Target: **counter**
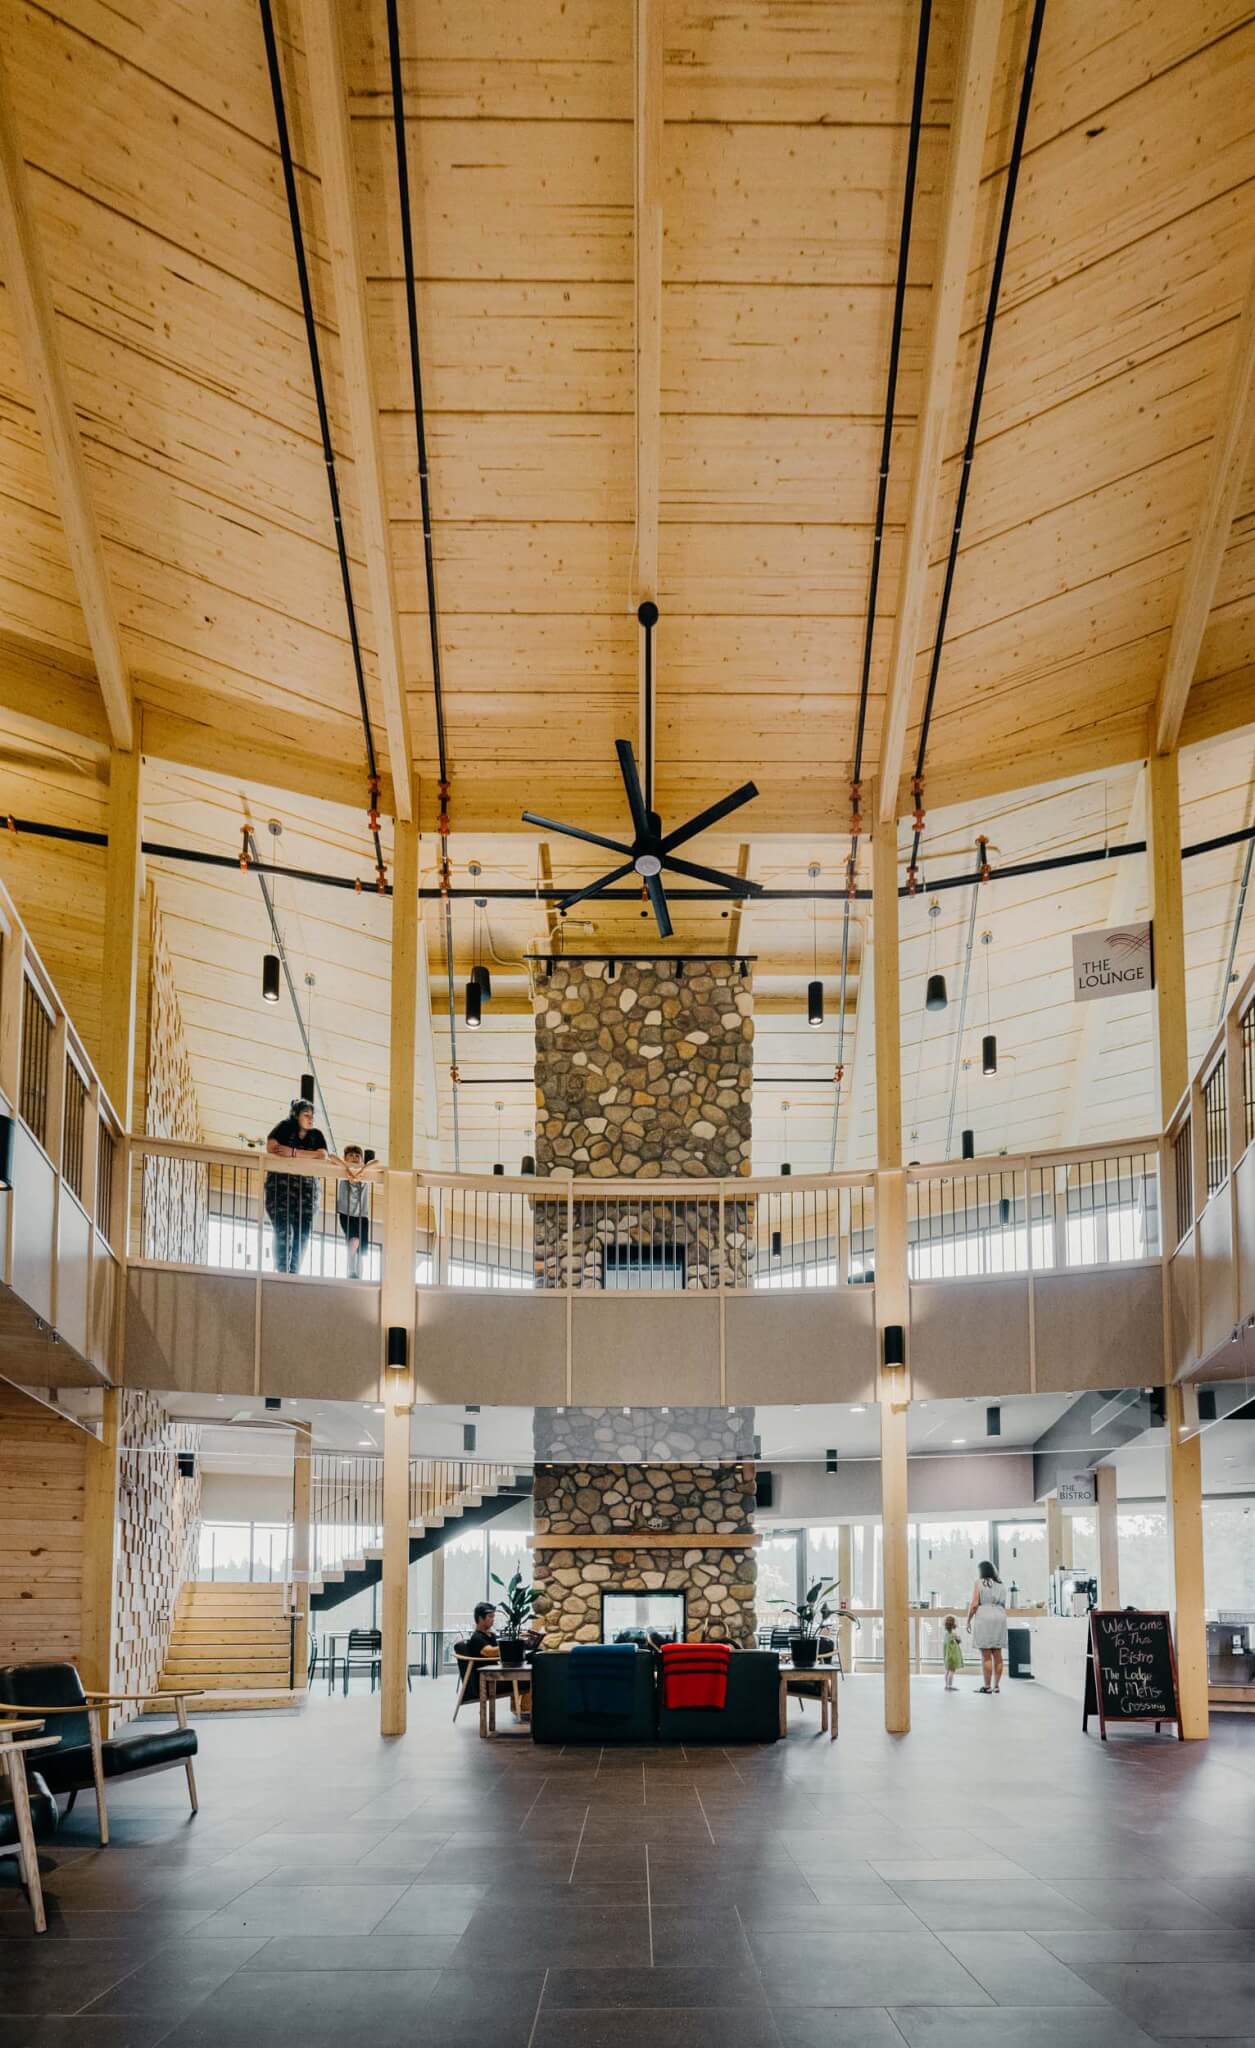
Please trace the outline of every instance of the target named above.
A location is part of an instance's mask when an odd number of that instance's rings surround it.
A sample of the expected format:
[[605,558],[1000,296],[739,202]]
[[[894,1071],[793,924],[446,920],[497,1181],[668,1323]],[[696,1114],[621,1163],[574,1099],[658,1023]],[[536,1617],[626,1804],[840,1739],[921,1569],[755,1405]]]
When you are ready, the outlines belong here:
[[1089,1616],[1064,1616],[1036,1615],[1028,1622],[1031,1632],[1031,1665],[1034,1681],[1081,1703],[1084,1697],[1086,1664],[1090,1635]]

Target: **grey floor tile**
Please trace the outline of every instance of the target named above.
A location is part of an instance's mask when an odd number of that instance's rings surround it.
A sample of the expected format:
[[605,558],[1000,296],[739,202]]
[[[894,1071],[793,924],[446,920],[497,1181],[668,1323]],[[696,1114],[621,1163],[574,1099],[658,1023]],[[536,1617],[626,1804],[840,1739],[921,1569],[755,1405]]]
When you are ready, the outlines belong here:
[[709,1905],[693,1910],[677,1906],[653,1904],[649,1919],[653,1963],[657,1966],[706,1966],[724,1969],[742,1969],[752,1966],[752,1956],[741,1915],[735,1904]]
[[169,2021],[165,2018],[68,2016],[40,2019],[0,2020],[0,2048],[155,2048],[168,2037]]
[[793,1937],[782,1931],[757,1940],[754,1951],[772,2007],[806,2006],[979,2005],[988,2001],[974,1980],[937,1937],[921,1928],[915,1934],[833,1934],[822,1955],[807,1937]]
[[184,1937],[167,1945],[87,2007],[90,2014],[181,2018],[266,1946],[264,1938],[220,1938],[215,1940]]
[[1154,1928],[1181,1930],[1230,1924],[1226,1918],[1176,1884],[1161,1878],[1120,1878],[1098,1879],[1065,1878],[1056,1880],[1056,1888],[1083,1907],[1092,1918],[1113,1927],[1127,1929]]
[[455,1935],[403,1936],[375,1932],[366,1937],[344,1937],[276,1936],[261,1944],[244,1968],[270,1971],[393,1970],[438,1972],[450,1965],[459,1937]]
[[997,2004],[1023,2008],[1091,2005],[1103,2003],[1101,1995],[1027,1933],[1005,1930],[995,1934],[946,1933],[939,1938]]
[[1239,2036],[1250,2033],[1255,2019],[1255,1956],[1248,1950],[1247,1955],[1220,1956],[1194,1961],[1179,1958],[1159,1963],[1090,1963],[1076,1966],[1080,1975],[1113,2004],[1159,2039]]
[[1188,1961],[1211,1957],[1249,1954],[1252,1945],[1250,1932],[1244,1929],[1214,1926],[1190,1931],[1139,1931],[1105,1927],[1061,1933],[1041,1932],[1034,1937],[1043,1947],[1076,1970],[1088,1963],[1162,1963],[1177,1959]]
[[[321,1973],[241,1971],[173,2027],[166,2039],[172,2048],[256,2048],[261,2041],[269,2048],[298,2048],[302,2042],[328,2048],[331,2043],[370,2041],[370,2048],[434,2048],[438,2035],[423,2029],[424,2008],[431,1993],[431,1973],[345,1971]],[[502,2048],[516,2048],[508,2037]]]
[[0,2016],[74,2014],[109,1990],[145,1961],[145,1953],[120,1940],[69,1943],[49,1941],[46,1936],[31,1936],[11,1940],[0,1947]]
[[670,2008],[727,2007],[766,2003],[758,1971],[743,1966],[715,1967],[710,1965],[662,1966],[650,1968],[550,1969],[544,1992],[544,2010],[554,2007],[574,2009],[628,2007]]
[[469,1922],[455,1953],[453,1968],[464,1971],[489,1958],[522,1954],[541,1968],[567,1966],[646,1965],[649,1960],[649,1913],[645,1906],[618,1908],[574,1903],[566,1910],[494,1902],[480,1909]]
[[783,2048],[902,2048],[902,2036],[887,2010],[867,2007],[830,2009],[796,2008],[776,2011],[774,2015]]
[[542,2003],[531,2048],[640,2048],[647,2042],[650,2048],[781,2048],[771,2013],[764,2006],[747,2006],[733,2011],[726,2008],[650,2008],[647,2012],[622,2008],[578,2010],[556,2009]]
[[897,1883],[892,1887],[924,1924],[938,1931],[980,1931],[1084,1928],[1092,1923],[1093,1915],[1053,1887],[1034,1879],[1025,1878],[1012,1882],[912,1880]]
[[405,1894],[400,1885],[272,1887],[260,1884],[201,1923],[200,1931],[207,1935],[359,1934],[364,1936],[377,1926]]
[[892,2008],[892,2016],[908,2048],[1150,2048],[1150,2037],[1124,2014],[1107,2007],[1085,2008],[1024,2009],[998,2006],[967,2010],[960,2008],[941,2010]]

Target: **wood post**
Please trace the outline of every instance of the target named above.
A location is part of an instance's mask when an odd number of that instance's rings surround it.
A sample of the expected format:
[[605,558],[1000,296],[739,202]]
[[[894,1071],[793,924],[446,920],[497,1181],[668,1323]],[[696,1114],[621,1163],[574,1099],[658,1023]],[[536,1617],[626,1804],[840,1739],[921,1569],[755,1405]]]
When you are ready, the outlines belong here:
[[381,1734],[404,1735],[407,1726],[410,1423],[414,1389],[416,1205],[414,1181],[414,1088],[418,989],[417,952],[421,939],[418,899],[418,830],[413,822],[394,823],[389,1094],[389,1167],[383,1185],[383,1236],[382,1333],[385,1361],[388,1328],[397,1327],[406,1331],[408,1356],[404,1371],[383,1365],[385,1415],[383,1457],[383,1554],[381,1578]]
[[[853,1600],[853,1528],[848,1522],[838,1526],[838,1598],[847,1605]],[[844,1611],[838,1625],[838,1643],[842,1669],[848,1677],[853,1669],[853,1621]]]
[[111,751],[107,831],[105,919],[102,965],[101,1027],[98,1068],[107,1093],[124,1130],[129,1131],[132,1123],[136,990],[140,899],[142,818],[140,753]]
[[[875,1218],[877,1341],[877,1397],[880,1406],[883,1570],[884,1704],[886,1730],[893,1733],[910,1732],[910,1645],[907,1462],[908,1368],[885,1369],[883,1361],[884,1330],[895,1325],[902,1329],[909,1359],[909,1305],[906,1186],[902,1157],[897,820],[877,824],[872,837],[877,1161]],[[877,807],[873,789],[866,809],[874,816]]]
[[1098,1606],[1105,1610],[1117,1609],[1120,1605],[1117,1472],[1115,1466],[1099,1466],[1096,1471],[1098,1570]]
[[115,1604],[121,1391],[114,1386],[104,1389],[101,1440],[87,1447],[85,1462],[79,1668],[87,1692],[111,1693],[113,1686],[113,1656]]
[[[1151,897],[1154,925],[1156,1060],[1161,1128],[1165,1127],[1188,1084],[1188,1028],[1185,963],[1178,760],[1175,752],[1148,761],[1148,815]],[[1168,1440],[1166,1489],[1170,1526],[1181,1734],[1187,1739],[1205,1739],[1209,1731],[1202,1510],[1201,1439],[1196,1435],[1184,1439],[1181,1389],[1171,1381],[1170,1332],[1165,1322],[1166,1419]],[[1201,1132],[1193,1131],[1196,1158]]]
[[312,1432],[309,1423],[299,1423],[294,1427],[293,1530],[291,1565],[293,1584],[294,1646],[292,1682],[298,1691],[306,1688],[309,1663],[312,1473]]
[[1051,1579],[1058,1568],[1072,1565],[1072,1534],[1071,1521],[1064,1513],[1057,1497],[1053,1495],[1046,1500],[1046,1525],[1048,1556],[1048,1574]]

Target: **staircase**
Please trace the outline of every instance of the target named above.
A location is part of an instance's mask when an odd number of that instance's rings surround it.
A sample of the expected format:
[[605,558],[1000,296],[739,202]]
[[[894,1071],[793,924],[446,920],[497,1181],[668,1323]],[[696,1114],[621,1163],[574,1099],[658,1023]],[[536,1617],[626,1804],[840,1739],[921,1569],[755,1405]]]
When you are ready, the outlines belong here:
[[190,1713],[291,1708],[302,1699],[303,1661],[293,1688],[291,1667],[290,1588],[282,1583],[246,1583],[187,1581],[181,1589],[172,1633],[158,1687],[162,1693],[188,1688],[202,1689],[203,1697],[188,1703]]
[[[533,1476],[514,1468],[459,1461],[414,1461],[411,1468],[411,1503],[409,1556],[411,1562],[441,1547],[448,1537],[489,1522],[532,1492]],[[355,1523],[357,1538],[347,1555],[330,1564],[321,1563],[310,1581],[310,1613],[322,1614],[380,1580],[383,1571],[381,1473],[368,1476],[364,1507],[360,1472],[342,1483],[339,1500],[324,1476],[321,1490],[315,1478],[315,1512],[318,1524],[334,1524],[349,1511],[347,1487],[353,1485],[352,1513],[361,1520]]]

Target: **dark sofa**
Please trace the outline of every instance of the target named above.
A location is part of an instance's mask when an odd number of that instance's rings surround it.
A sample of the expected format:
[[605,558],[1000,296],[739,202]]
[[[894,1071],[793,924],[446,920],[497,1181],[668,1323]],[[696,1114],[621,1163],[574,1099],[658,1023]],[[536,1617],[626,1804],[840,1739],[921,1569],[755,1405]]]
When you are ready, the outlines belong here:
[[664,1705],[659,1687],[658,1736],[663,1743],[714,1743],[719,1745],[775,1742],[779,1736],[779,1701],[780,1657],[774,1650],[735,1651],[729,1661],[726,1703],[722,1710],[698,1708],[672,1709]]
[[547,1744],[653,1745],[660,1742],[734,1744],[774,1742],[779,1736],[779,1656],[772,1651],[735,1651],[730,1659],[727,1699],[724,1709],[666,1709],[661,1703],[661,1677],[658,1659],[642,1650],[636,1660],[631,1714],[623,1717],[576,1715],[568,1707],[569,1652],[539,1652],[532,1664],[531,1730],[534,1743]]

